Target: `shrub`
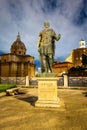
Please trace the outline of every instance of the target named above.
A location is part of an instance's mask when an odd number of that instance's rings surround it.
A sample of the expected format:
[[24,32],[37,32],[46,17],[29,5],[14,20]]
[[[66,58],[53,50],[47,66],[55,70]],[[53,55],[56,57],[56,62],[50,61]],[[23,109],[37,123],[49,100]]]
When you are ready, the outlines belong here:
[[7,90],[8,89],[16,87],[16,85],[14,84],[0,84],[0,92],[3,92]]

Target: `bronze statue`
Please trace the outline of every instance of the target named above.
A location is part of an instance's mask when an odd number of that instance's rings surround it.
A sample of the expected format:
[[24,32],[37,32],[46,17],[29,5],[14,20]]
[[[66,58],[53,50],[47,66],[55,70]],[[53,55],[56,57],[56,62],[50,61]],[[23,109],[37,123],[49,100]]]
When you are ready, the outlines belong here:
[[42,30],[39,35],[38,47],[38,51],[40,56],[41,67],[41,71],[43,74],[43,72],[47,73],[52,72],[52,66],[54,58],[55,52],[55,39],[57,42],[60,38],[61,36],[59,33],[57,36],[54,30],[49,28],[50,26],[49,22],[45,22],[44,25],[45,29]]

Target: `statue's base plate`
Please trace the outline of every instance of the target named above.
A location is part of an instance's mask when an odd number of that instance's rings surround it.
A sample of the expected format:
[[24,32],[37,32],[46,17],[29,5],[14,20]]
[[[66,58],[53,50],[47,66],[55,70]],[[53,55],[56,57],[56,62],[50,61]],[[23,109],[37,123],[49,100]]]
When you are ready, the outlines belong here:
[[52,100],[54,101],[47,100],[49,101],[45,100],[38,100],[35,105],[37,107],[44,107],[57,108],[63,106],[63,102],[58,98],[58,100],[56,101]]

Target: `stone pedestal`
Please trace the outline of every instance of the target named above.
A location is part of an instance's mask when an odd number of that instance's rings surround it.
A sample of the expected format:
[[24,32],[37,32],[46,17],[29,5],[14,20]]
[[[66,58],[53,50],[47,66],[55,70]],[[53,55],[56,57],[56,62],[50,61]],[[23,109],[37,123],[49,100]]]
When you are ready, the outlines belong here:
[[57,95],[57,83],[58,77],[39,77],[37,78],[38,82],[38,100],[35,105],[37,107],[60,107],[60,100]]

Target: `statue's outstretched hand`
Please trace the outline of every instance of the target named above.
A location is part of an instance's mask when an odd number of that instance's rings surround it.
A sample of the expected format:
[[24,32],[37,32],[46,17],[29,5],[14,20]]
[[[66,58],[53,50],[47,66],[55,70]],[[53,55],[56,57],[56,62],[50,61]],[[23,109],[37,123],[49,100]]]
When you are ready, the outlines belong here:
[[61,37],[61,34],[58,34],[57,39],[58,41]]

